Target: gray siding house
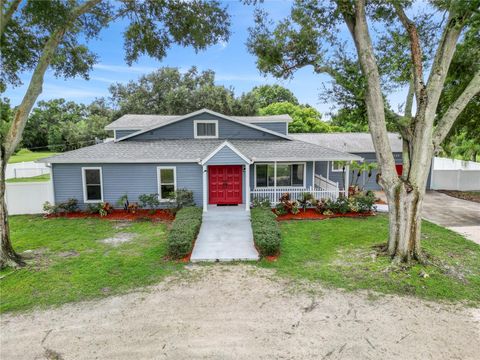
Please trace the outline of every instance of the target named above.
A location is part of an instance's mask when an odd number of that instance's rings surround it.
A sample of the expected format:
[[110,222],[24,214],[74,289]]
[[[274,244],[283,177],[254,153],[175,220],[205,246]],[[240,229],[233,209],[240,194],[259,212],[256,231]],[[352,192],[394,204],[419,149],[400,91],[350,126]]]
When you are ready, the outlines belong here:
[[336,198],[341,190],[336,181],[328,177],[335,174],[327,171],[329,164],[338,161],[362,161],[363,157],[355,154],[302,140],[288,135],[288,125],[292,120],[289,115],[244,117],[228,116],[204,109],[186,115],[178,116],[144,115],[125,115],[108,125],[105,129],[114,131],[114,140],[64,153],[40,160],[51,165],[55,203],[75,197],[83,209],[88,203],[107,202],[115,204],[121,196],[127,194],[130,201],[138,201],[138,195],[156,193],[162,202],[168,204],[172,192],[178,189],[187,189],[192,191],[197,205],[208,211],[210,206],[227,205],[243,206],[248,212],[252,200],[268,198],[272,203],[278,202],[282,192],[288,192],[296,199],[305,191],[312,192],[316,198]]

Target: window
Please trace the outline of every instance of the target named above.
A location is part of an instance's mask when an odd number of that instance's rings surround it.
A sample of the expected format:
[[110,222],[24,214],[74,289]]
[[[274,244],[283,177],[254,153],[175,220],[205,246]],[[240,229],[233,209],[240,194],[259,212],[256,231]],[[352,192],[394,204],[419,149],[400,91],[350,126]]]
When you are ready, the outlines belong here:
[[216,120],[197,120],[195,121],[194,122],[194,137],[197,138],[218,138],[218,121]]
[[158,167],[158,191],[160,200],[171,200],[173,197],[176,190],[176,167]]
[[346,164],[342,161],[332,161],[332,172],[343,172],[343,169]]
[[[278,163],[277,166],[277,180],[276,185],[279,187],[304,187],[305,171],[305,163],[295,164]],[[255,181],[256,187],[271,187],[275,186],[274,176],[275,172],[274,168],[274,164],[255,164],[255,171],[256,177]]]
[[98,167],[89,167],[87,168],[82,168],[83,188],[84,198],[84,202],[86,203],[103,202],[102,174],[102,169]]

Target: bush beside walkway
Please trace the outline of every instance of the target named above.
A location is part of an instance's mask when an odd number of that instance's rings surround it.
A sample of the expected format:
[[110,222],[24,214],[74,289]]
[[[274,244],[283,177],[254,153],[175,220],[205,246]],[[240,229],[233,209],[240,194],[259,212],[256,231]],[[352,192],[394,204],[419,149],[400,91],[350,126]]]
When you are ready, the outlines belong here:
[[202,220],[202,209],[195,207],[186,207],[179,210],[174,221],[167,240],[168,246],[168,252],[169,256],[175,259],[180,259],[189,255],[192,251],[194,242],[199,232]]
[[281,236],[279,226],[276,220],[276,215],[268,208],[259,207],[251,209],[251,218],[254,241],[255,245],[261,256],[272,256],[276,255],[280,252]]

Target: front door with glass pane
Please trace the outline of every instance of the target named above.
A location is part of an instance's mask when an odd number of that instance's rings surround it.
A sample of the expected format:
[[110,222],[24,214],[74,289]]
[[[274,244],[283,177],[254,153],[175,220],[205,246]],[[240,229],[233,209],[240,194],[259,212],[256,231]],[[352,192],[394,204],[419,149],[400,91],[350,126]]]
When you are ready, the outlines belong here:
[[242,165],[223,165],[221,166],[208,166],[209,182],[209,204],[218,204],[222,205],[233,204],[242,204]]

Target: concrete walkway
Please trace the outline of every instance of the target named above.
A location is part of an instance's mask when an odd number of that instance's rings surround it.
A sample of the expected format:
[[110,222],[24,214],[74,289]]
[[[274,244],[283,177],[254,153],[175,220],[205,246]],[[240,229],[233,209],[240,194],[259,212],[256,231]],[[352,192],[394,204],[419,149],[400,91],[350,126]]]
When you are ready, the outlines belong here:
[[455,198],[439,192],[429,191],[425,197],[423,207],[423,217],[427,220],[439,225],[443,226],[462,235],[480,245],[480,204],[475,202]]
[[258,260],[259,256],[254,246],[252,229],[250,219],[250,213],[246,211],[244,206],[228,206],[222,207],[210,206],[207,212],[203,214],[203,218],[201,228],[194,247],[191,257],[191,262],[206,261],[223,261],[246,260]]

